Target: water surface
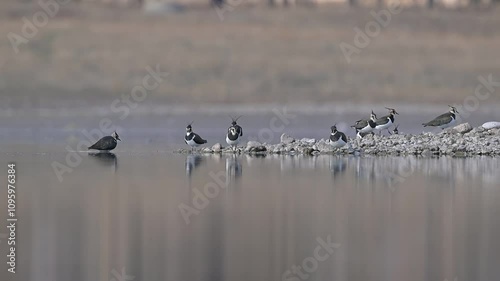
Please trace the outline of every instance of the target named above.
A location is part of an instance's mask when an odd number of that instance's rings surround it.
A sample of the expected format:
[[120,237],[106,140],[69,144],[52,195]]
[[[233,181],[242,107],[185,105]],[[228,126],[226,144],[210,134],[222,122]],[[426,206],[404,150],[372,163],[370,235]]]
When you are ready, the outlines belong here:
[[[5,168],[8,161],[16,161],[18,169],[18,273],[14,276],[6,272],[5,242],[1,241],[1,280],[121,280],[116,276],[123,272],[137,280],[380,280],[388,281],[412,280],[498,280],[500,276],[500,203],[500,159],[481,157],[463,159],[402,157],[278,156],[259,157],[226,155],[218,156],[186,155],[167,152],[127,152],[118,150],[115,154],[88,155],[82,153],[82,161],[59,181],[50,164],[57,162],[64,163],[67,152],[34,152],[2,153],[0,164]],[[337,246],[325,261],[319,261],[307,277],[284,273],[313,256],[319,239],[329,240]],[[1,199],[0,210],[6,210],[6,201]],[[191,211],[190,216],[182,215],[181,209]],[[6,167],[0,179],[6,183]],[[5,212],[1,212],[0,220],[6,222]],[[5,198],[6,190],[2,185],[1,198]]]

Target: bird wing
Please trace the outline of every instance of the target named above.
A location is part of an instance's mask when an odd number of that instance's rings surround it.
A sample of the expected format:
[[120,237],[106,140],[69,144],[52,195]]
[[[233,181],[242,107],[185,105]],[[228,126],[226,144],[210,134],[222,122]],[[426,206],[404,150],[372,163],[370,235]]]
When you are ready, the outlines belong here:
[[89,147],[89,149],[93,149],[102,150],[112,149],[116,146],[114,140],[114,138],[110,136],[106,136],[97,141],[96,143]]
[[202,138],[197,134],[194,133],[194,137],[193,140],[197,143],[206,143],[207,141]]
[[341,132],[340,131],[341,138],[343,141],[347,143],[347,138],[345,134]]
[[376,125],[383,125],[387,123],[389,118],[390,118],[390,115],[386,115],[388,116],[384,116],[380,118],[379,118],[375,121]]
[[356,121],[355,125],[351,126],[352,127],[357,129],[361,129],[366,127],[368,125],[368,121],[366,120],[359,120],[357,121]]
[[439,126],[445,124],[446,124],[452,121],[452,114],[450,113],[446,113],[437,117],[431,121],[427,123],[423,124],[426,126]]
[[331,141],[336,142],[340,139],[341,139],[345,142],[347,142],[347,139],[345,134],[341,132],[337,132],[333,135],[331,135],[330,139]]

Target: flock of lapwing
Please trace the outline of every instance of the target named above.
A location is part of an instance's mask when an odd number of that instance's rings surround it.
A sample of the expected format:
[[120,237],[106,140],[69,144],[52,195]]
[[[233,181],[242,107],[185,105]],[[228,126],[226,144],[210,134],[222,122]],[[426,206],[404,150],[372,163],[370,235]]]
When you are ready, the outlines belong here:
[[[352,127],[356,130],[357,137],[361,138],[367,134],[372,134],[378,131],[381,135],[383,130],[387,130],[391,134],[389,129],[395,122],[395,115],[399,114],[394,108],[385,108],[389,110],[389,114],[378,119],[376,115],[372,110],[369,119],[363,119],[356,121]],[[445,129],[453,125],[456,121],[457,108],[450,106],[450,110],[430,121],[422,124],[425,127],[429,126],[438,127]],[[243,128],[237,124],[237,120],[242,116],[236,118],[232,118],[231,126],[228,129],[226,135],[226,142],[235,151],[243,135]],[[88,148],[93,150],[108,151],[113,150],[117,145],[117,141],[121,140],[115,131],[111,136],[105,136]],[[186,134],[184,138],[185,143],[191,147],[191,151],[192,149],[208,142],[200,136],[193,132],[192,122],[186,126]],[[339,148],[345,146],[348,142],[346,135],[342,132],[338,131],[336,125],[331,127],[331,133],[329,138],[331,146],[335,148]],[[398,125],[397,124],[391,133],[398,134]]]

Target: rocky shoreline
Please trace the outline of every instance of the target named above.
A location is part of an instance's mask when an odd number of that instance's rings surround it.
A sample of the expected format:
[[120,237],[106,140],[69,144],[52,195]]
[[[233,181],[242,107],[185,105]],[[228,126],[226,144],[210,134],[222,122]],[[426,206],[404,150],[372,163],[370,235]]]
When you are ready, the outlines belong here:
[[[349,139],[347,145],[339,149],[332,148],[327,138],[318,140],[308,138],[296,139],[286,134],[281,135],[281,142],[277,144],[264,144],[254,141],[250,141],[243,147],[238,147],[235,152],[229,147],[224,147],[218,143],[210,147],[202,148],[196,151],[203,154],[229,153],[261,155],[273,154],[292,155],[305,155],[336,154],[345,155],[349,154],[360,155],[396,156],[415,155],[426,157],[439,156],[467,157],[474,156],[500,156],[500,128],[486,129],[482,127],[472,128],[467,122],[450,129],[437,133],[426,132],[417,135],[407,134],[400,134],[387,136],[367,135],[361,139]],[[191,149],[180,149],[177,153],[190,153]]]

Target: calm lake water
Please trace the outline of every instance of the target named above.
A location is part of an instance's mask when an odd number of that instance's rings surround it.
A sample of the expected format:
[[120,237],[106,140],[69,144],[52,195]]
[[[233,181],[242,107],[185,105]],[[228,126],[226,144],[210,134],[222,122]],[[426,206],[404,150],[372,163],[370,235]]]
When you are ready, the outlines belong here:
[[[0,204],[2,225],[6,224],[6,200],[7,162],[17,162],[18,221],[17,230],[17,271],[15,275],[7,272],[6,236],[0,236],[0,280],[38,281],[75,280],[95,281],[148,280],[322,280],[441,281],[448,280],[487,281],[500,280],[500,159],[482,157],[463,159],[452,158],[301,156],[280,156],[258,157],[225,155],[219,156],[186,155],[160,151],[127,151],[123,146],[114,154],[91,155],[81,152],[81,163],[58,179],[51,165],[55,162],[65,163],[66,152],[49,149],[31,148],[21,152],[2,152],[0,163],[1,199]],[[0,234],[8,232],[3,226]]]

